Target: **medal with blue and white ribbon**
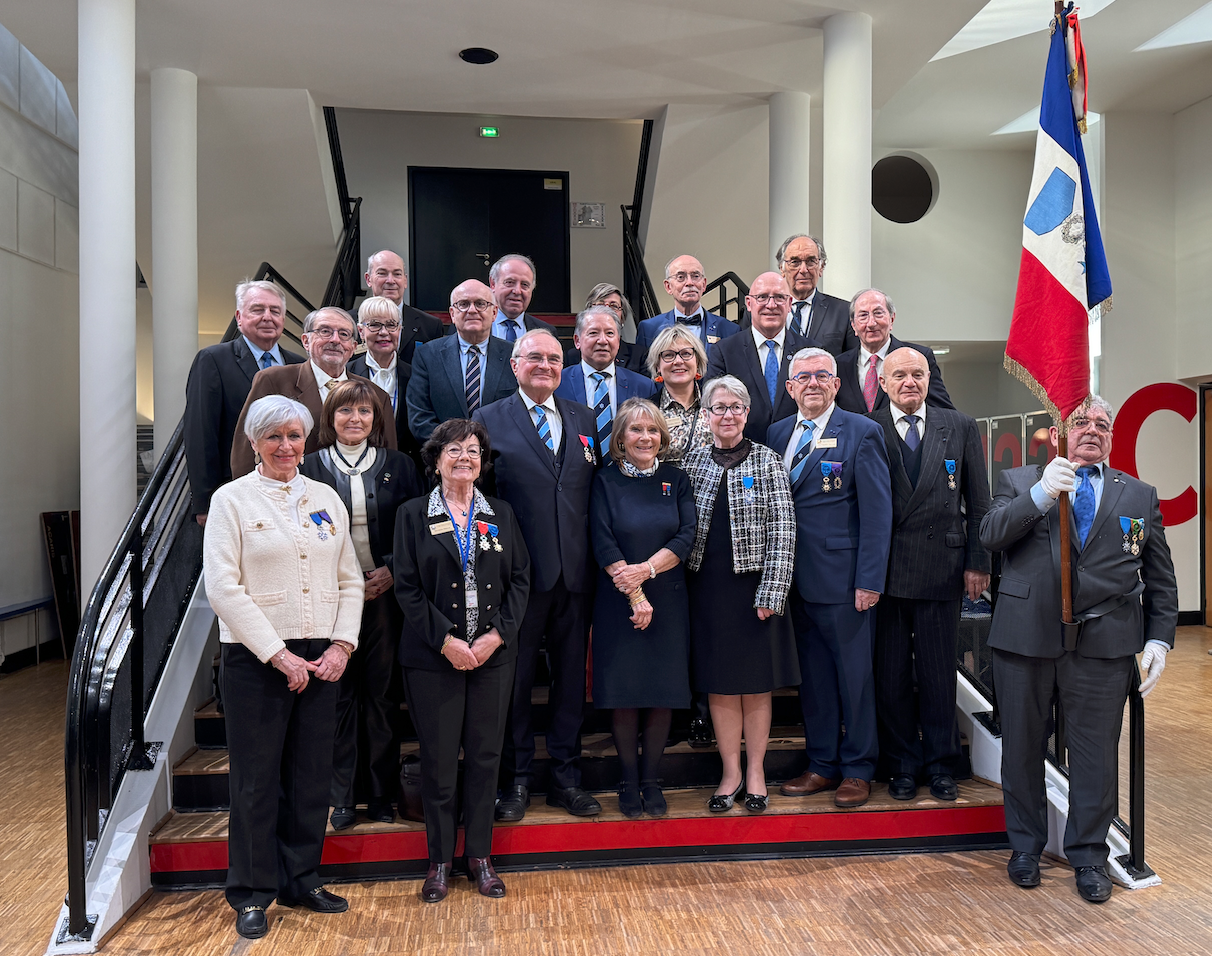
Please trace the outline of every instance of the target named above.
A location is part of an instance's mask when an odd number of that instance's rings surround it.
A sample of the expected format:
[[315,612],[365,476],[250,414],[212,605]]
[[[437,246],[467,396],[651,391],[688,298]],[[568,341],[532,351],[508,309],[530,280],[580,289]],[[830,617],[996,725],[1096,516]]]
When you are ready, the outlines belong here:
[[742,482],[744,491],[743,494],[744,502],[751,505],[755,503],[755,497],[754,488],[755,478],[752,476],[742,476]]
[[318,539],[322,541],[327,540],[328,536],[323,529],[323,523],[328,523],[329,527],[329,533],[335,536],[335,527],[331,518],[325,510],[322,510],[310,513],[309,517],[314,522],[318,529]]
[[948,485],[949,489],[954,491],[957,487],[955,478],[956,468],[956,460],[952,459],[945,459],[944,462],[946,470],[948,474]]
[[1143,518],[1133,518],[1126,516],[1120,516],[1119,519],[1123,533],[1122,552],[1139,556],[1141,542],[1143,538]]
[[822,491],[827,493],[832,489],[840,489],[841,485],[841,478],[840,476],[842,465],[838,462],[821,461],[820,465],[823,479],[822,484]]

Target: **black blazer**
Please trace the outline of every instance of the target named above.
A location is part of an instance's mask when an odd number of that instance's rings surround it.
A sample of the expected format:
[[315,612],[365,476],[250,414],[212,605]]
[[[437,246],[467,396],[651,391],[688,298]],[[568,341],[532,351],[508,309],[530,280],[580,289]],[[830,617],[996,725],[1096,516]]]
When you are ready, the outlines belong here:
[[[837,405],[847,411],[864,415],[868,412],[858,380],[859,347],[855,347],[837,356],[837,362],[840,387],[836,397]],[[955,409],[942,378],[941,371],[930,347],[898,340],[895,336],[890,336],[889,352],[902,347],[913,348],[926,356],[930,375],[930,380],[927,401],[930,405],[948,409]],[[878,387],[874,411],[887,407],[889,403],[888,395]]]
[[[197,352],[187,379],[184,419],[184,437],[194,514],[208,513],[211,496],[218,487],[231,479],[230,454],[238,420],[248,395],[254,377],[260,369],[243,336],[208,347]],[[303,363],[303,358],[280,348],[285,365]]]
[[802,337],[788,329],[785,335],[773,408],[767,390],[764,368],[765,364],[765,346],[760,353],[750,328],[738,334],[721,340],[712,349],[705,379],[709,380],[727,374],[735,376],[742,381],[750,392],[751,404],[744,435],[752,441],[764,443],[770,424],[797,413],[797,407],[786,387],[791,360],[800,349],[812,347],[823,348],[816,340]]
[[[394,567],[395,595],[404,617],[398,652],[401,665],[430,671],[450,668],[440,649],[448,634],[465,640],[466,594],[458,547],[452,531],[433,531],[449,520],[445,513],[429,516],[429,494],[401,504],[395,522]],[[512,508],[501,500],[486,498],[493,515],[476,509],[475,520],[496,526],[501,551],[476,549],[476,569],[479,615],[475,638],[495,627],[505,642],[483,666],[501,666],[517,659],[517,633],[524,614],[530,590],[530,566],[527,551]]]
[[[366,492],[366,514],[369,545],[376,567],[392,565],[392,549],[397,510],[404,502],[420,496],[423,492],[413,460],[400,451],[379,447],[372,473],[346,479],[350,481],[369,477],[373,484]],[[347,483],[338,480],[338,471],[330,468],[325,460],[325,448],[307,456],[298,469],[303,475],[331,486],[337,491],[349,511],[351,507]]]
[[493,467],[486,480],[489,490],[511,504],[525,539],[533,567],[533,592],[550,591],[562,575],[568,590],[585,595],[594,589],[595,579],[589,538],[588,509],[593,477],[598,463],[596,452],[588,452],[580,436],[591,438],[597,434],[592,410],[583,405],[556,396],[554,400],[564,428],[558,457],[541,441],[522,397],[516,392],[504,400],[480,408],[472,418],[483,423],[489,432]]
[[[897,431],[889,405],[868,416],[883,428],[892,486],[893,528],[885,593],[893,597],[943,601],[959,599],[963,593],[963,570],[990,572],[990,556],[979,540],[980,523],[991,505],[982,444],[975,420],[960,412],[931,406],[927,411],[922,442],[920,471],[916,487],[911,481],[903,459],[904,444]],[[954,472],[949,472],[945,462],[954,462]]]
[[398,348],[399,360],[411,363],[416,347],[420,343],[442,338],[446,333],[446,328],[440,320],[426,312],[414,308],[406,304],[401,305],[401,330],[400,343]]
[[[458,335],[450,335],[421,345],[414,353],[411,374],[406,393],[409,429],[417,441],[423,444],[442,421],[469,418],[462,371]],[[481,361],[485,363],[484,383],[481,394],[481,406],[506,398],[517,389],[517,385],[509,359],[512,346],[504,340],[490,335],[482,347],[487,351]]]
[[[405,360],[401,351],[397,353],[397,389],[395,413],[395,421],[397,445],[400,450],[412,457],[415,463],[419,461],[420,444],[412,434],[408,426],[408,412],[406,398],[407,386],[412,374],[411,364]],[[348,374],[362,377],[372,381],[365,352],[352,357],[347,366]]]
[[[835,297],[818,290],[813,299],[806,333],[802,324],[804,316],[801,312],[801,327],[794,330],[800,335],[814,339],[835,357],[850,349],[859,347],[860,343],[850,323],[848,300]],[[747,330],[753,322],[747,311],[740,325]]]

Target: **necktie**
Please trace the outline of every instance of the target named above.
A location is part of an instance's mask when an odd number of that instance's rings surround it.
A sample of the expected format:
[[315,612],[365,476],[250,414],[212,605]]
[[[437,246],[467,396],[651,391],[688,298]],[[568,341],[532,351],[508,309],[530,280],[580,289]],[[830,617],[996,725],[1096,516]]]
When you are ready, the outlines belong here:
[[260,368],[263,370],[273,366],[275,362],[273,355],[268,352],[264,352],[261,357],[260,362]]
[[512,343],[516,342],[518,335],[518,325],[516,320],[512,319],[506,319],[505,323],[505,337],[507,342]]
[[465,392],[469,415],[479,408],[481,401],[481,388],[480,377],[481,369],[479,346],[473,345],[468,350],[465,378]]
[[863,393],[867,411],[870,412],[874,410],[878,388],[878,376],[877,367],[879,358],[875,355],[870,355],[867,372],[863,387]]
[[330,378],[325,384],[326,396],[331,393],[334,388],[339,384],[338,380]]
[[[800,301],[795,303],[793,310],[793,319],[792,326],[796,332],[805,335],[809,334],[807,329],[803,327],[803,323],[802,319],[804,310],[809,304],[805,301]],[[808,320],[809,324],[811,320],[810,314]]]
[[536,405],[534,409],[536,416],[536,424],[539,436],[543,441],[549,450],[554,453],[554,441],[551,432],[551,425],[547,418],[546,410],[540,405]]
[[803,425],[803,431],[791,462],[790,481],[792,485],[796,483],[804,469],[808,457],[811,451],[811,441],[815,426],[813,422],[807,420]]
[[772,339],[768,339],[765,344],[768,349],[764,370],[766,384],[772,407],[775,403],[779,366],[776,353],[777,343]]
[[920,438],[917,428],[919,417],[915,415],[906,415],[903,419],[909,426],[905,436],[905,443],[911,451],[915,451],[918,447],[920,443]]
[[590,376],[594,383],[593,406],[597,431],[598,446],[603,455],[609,446],[612,427],[612,412],[609,395],[608,376],[602,372],[594,372]]
[[1093,466],[1084,466],[1077,469],[1079,480],[1074,502],[1073,512],[1081,544],[1084,547],[1095,516],[1096,506],[1095,492],[1090,477],[1097,469]]

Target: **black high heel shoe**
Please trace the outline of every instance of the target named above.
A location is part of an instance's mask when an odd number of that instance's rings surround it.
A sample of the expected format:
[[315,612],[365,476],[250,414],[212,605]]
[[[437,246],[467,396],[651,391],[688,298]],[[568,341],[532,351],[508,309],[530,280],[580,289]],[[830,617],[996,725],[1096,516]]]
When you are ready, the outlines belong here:
[[732,809],[735,801],[742,791],[744,787],[744,777],[731,794],[713,794],[709,800],[708,805],[709,811],[715,813],[722,813]]

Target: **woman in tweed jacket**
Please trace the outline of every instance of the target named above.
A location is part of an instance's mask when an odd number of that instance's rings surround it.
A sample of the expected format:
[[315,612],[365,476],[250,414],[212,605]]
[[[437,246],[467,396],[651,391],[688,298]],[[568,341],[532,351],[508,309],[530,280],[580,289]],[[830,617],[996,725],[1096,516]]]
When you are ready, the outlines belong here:
[[[708,693],[724,776],[707,806],[713,812],[729,811],[744,786],[746,810],[759,813],[769,805],[763,766],[772,715],[772,690],[801,683],[793,627],[785,612],[795,553],[795,517],[789,482],[778,454],[743,437],[751,398],[745,385],[732,375],[710,380],[703,390],[703,406],[708,412],[714,446],[690,452],[682,463],[694,491],[698,524],[695,541],[687,561],[691,616],[692,681],[696,691]],[[746,746],[748,771],[742,776],[739,753],[743,734]]]

